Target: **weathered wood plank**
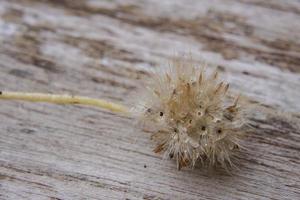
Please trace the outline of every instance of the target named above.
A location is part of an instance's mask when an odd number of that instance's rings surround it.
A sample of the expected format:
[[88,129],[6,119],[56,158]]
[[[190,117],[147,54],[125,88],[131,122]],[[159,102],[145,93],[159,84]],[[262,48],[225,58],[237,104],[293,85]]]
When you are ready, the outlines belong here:
[[134,127],[132,118],[121,116],[92,108],[16,102],[0,102],[0,199],[221,199],[297,199],[300,195],[300,130],[300,74],[300,24],[300,1],[227,0],[179,1],[96,1],[66,0],[60,1],[0,0],[0,89],[7,90],[49,92],[61,92],[99,97],[116,102],[127,104],[131,95],[149,75],[149,70],[164,64],[177,52],[190,52],[196,61],[206,61],[209,65],[218,66],[224,79],[228,81],[235,92],[240,92],[261,104],[249,121],[254,128],[250,130],[245,143],[247,149],[242,151],[237,160],[240,170],[233,171],[231,176],[221,171],[214,174],[202,169],[177,171],[173,161],[163,161],[160,156],[152,152],[153,145],[148,134]]

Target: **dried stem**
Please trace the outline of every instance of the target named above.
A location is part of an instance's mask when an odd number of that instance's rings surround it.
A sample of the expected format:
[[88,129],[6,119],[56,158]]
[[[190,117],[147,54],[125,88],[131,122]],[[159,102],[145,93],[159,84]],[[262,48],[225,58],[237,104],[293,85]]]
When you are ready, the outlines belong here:
[[115,112],[126,113],[128,112],[128,108],[124,106],[114,103],[110,102],[100,99],[91,98],[82,96],[66,95],[53,94],[37,93],[10,92],[6,91],[2,91],[1,93],[0,91],[0,99],[7,100],[20,100],[32,102],[43,102],[59,104],[76,104],[87,105],[101,108]]

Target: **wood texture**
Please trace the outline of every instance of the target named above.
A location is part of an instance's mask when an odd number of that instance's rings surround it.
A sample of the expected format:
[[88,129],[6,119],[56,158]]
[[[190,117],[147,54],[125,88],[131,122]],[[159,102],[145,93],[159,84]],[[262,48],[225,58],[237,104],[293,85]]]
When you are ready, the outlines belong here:
[[177,171],[174,161],[161,160],[161,156],[151,152],[154,146],[150,139],[150,134],[135,128],[132,118],[121,116],[94,108],[0,101],[0,199],[178,199],[300,199],[300,35],[300,2],[296,0],[204,0],[200,1],[158,0],[149,1],[127,0],[100,1],[92,0],[0,0],[0,88],[4,90],[42,92],[57,92],[98,97],[125,104],[135,97],[129,96],[149,75],[149,70],[167,62],[176,53],[190,52],[196,61],[204,60],[210,65],[218,66],[224,79],[230,82],[232,90],[243,94],[261,104],[250,118],[250,124],[255,128],[249,129],[245,143],[246,149],[241,151],[236,162],[240,168],[229,175],[221,171],[211,173],[203,169]]

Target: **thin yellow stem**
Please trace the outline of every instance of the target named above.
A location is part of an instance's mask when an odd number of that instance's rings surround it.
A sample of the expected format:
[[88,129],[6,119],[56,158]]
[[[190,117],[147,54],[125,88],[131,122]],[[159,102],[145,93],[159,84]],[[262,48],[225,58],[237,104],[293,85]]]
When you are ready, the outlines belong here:
[[9,92],[4,91],[0,92],[0,99],[9,100],[20,100],[34,102],[45,102],[59,104],[77,104],[93,106],[101,108],[115,112],[119,112],[124,113],[128,112],[128,108],[125,107],[125,106],[110,102],[104,100],[86,97],[82,96],[64,95],[53,94],[37,93],[33,93],[13,92]]

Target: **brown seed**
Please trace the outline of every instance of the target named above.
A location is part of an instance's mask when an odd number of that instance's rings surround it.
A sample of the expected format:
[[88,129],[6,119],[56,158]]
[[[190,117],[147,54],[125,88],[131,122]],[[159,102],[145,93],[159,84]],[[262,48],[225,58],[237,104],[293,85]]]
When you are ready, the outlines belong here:
[[154,92],[159,98],[160,96],[160,92],[159,92],[156,90],[154,90]]
[[202,84],[203,78],[203,72],[201,72],[198,80],[200,86]]
[[218,73],[219,72],[215,71],[213,77],[213,79],[217,79],[218,75]]
[[159,144],[153,151],[156,153],[158,153],[162,151],[163,149],[164,151],[164,147],[165,143],[161,143],[163,144]]
[[224,89],[224,94],[228,91],[229,87],[229,83],[227,83]]
[[168,73],[166,73],[166,77],[169,84],[171,82],[171,78]]
[[217,94],[221,89],[223,85],[223,82],[222,82],[218,84],[216,89],[214,93]]

